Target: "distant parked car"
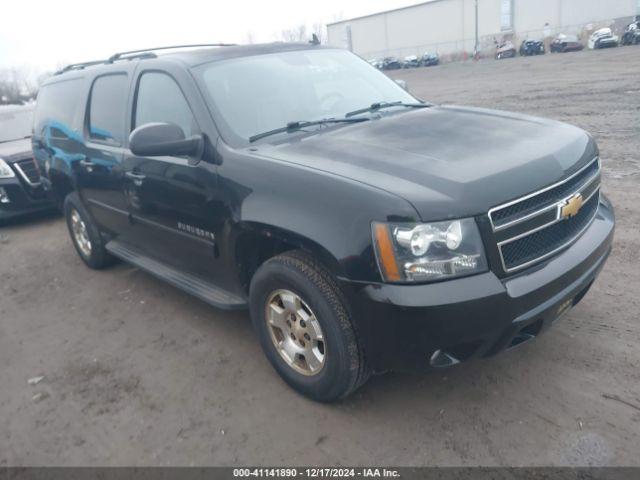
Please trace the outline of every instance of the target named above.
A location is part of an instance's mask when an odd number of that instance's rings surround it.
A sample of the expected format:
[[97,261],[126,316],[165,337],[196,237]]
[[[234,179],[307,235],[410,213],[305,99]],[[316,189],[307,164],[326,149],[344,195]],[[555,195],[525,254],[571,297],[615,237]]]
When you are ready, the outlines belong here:
[[496,42],[496,51],[495,58],[498,60],[506,58],[512,58],[516,56],[516,49],[514,45],[511,41],[505,41],[501,43]]
[[417,56],[416,55],[413,55],[405,57],[403,65],[403,68],[416,68],[420,66],[420,62]]
[[21,215],[41,210],[52,209],[54,205],[44,188],[41,180],[40,169],[33,156],[30,138],[32,128],[33,108],[29,106],[0,106],[0,222]]
[[609,28],[603,28],[598,30],[591,35],[589,39],[588,46],[589,49],[597,49],[613,47],[617,47],[619,43],[619,37],[613,34],[612,30]]
[[541,55],[545,54],[545,50],[544,43],[541,41],[526,39],[521,44],[519,52],[521,56],[526,56]]
[[369,64],[378,69],[382,69],[383,65],[383,61],[379,59],[371,59],[367,61]]
[[562,53],[574,51],[578,51],[583,50],[584,46],[580,41],[577,36],[573,35],[559,34],[553,41],[550,46],[550,51],[553,53]]
[[428,52],[424,54],[420,60],[420,64],[423,66],[435,66],[439,64],[439,57],[437,54],[433,54]]
[[401,61],[396,57],[386,57],[383,61],[383,67],[381,67],[385,70],[392,70],[401,69],[403,65]]
[[621,43],[623,45],[629,45],[640,44],[640,20],[630,23],[622,36]]

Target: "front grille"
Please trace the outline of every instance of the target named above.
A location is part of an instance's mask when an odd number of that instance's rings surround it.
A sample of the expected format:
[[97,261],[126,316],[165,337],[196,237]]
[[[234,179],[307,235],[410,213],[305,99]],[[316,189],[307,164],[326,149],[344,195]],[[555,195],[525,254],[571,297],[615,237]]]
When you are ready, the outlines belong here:
[[[504,272],[510,273],[524,268],[551,256],[573,242],[584,231],[594,218],[597,210],[600,196],[600,163],[597,157],[586,166],[568,178],[551,186],[490,210],[489,217]],[[583,204],[577,212],[570,216],[568,210],[563,208],[579,193]]]
[[576,216],[554,224],[548,227],[501,246],[504,264],[507,270],[545,258],[560,249],[583,231],[589,224],[593,218],[598,206],[599,196],[596,192],[582,207]]
[[554,186],[549,187],[543,191],[535,193],[523,199],[518,200],[492,210],[490,216],[493,225],[497,228],[503,227],[514,221],[531,213],[549,206],[569,196],[579,188],[587,180],[598,174],[599,170],[599,163],[597,158],[591,163],[568,179]]
[[39,184],[41,179],[40,170],[36,162],[33,158],[17,161],[14,165],[18,172],[27,183],[31,185],[35,185]]

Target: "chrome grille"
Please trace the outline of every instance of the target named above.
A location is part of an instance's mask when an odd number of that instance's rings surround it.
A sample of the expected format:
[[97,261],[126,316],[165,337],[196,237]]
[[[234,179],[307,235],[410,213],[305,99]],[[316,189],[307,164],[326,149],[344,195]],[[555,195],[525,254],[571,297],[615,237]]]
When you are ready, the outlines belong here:
[[563,199],[569,196],[578,189],[586,180],[594,178],[599,172],[599,163],[597,158],[578,172],[561,183],[553,185],[544,190],[492,210],[491,215],[492,224],[497,228],[503,228],[511,223],[543,208],[550,206]]
[[39,184],[41,179],[40,170],[34,158],[30,158],[28,159],[20,160],[14,163],[14,166],[16,170],[28,184],[34,186]]
[[[600,160],[596,158],[587,165],[563,181],[490,210],[488,215],[494,234],[503,269],[508,273],[517,271],[549,257],[571,244],[588,226],[596,215],[600,193]],[[569,217],[563,217],[563,208],[579,193],[582,205],[577,213]]]

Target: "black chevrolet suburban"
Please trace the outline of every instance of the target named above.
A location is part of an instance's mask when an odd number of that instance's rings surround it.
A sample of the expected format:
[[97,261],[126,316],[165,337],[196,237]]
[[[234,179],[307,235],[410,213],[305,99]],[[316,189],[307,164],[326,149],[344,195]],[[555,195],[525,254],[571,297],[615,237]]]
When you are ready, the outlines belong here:
[[430,104],[417,99],[365,61],[347,51],[315,45],[281,44],[159,49],[121,53],[103,61],[71,65],[47,81],[39,93],[33,140],[34,153],[59,198],[63,198],[71,240],[86,265],[99,270],[120,258],[222,309],[248,309],[264,352],[279,374],[296,390],[316,400],[331,401],[350,394],[376,372],[450,366],[469,359],[489,356],[533,339],[585,296],[610,253],[614,229],[614,209],[600,190],[601,166],[597,147],[590,134],[563,123],[506,112]]

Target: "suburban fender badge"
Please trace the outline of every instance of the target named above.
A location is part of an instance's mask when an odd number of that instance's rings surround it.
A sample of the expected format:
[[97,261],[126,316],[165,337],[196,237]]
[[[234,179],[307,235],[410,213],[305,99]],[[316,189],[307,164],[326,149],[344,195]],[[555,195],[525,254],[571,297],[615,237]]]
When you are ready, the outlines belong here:
[[561,207],[561,218],[566,219],[577,215],[583,204],[583,198],[580,193],[576,193],[576,194],[569,198]]
[[214,233],[191,225],[179,222],[177,224],[179,230],[200,238],[212,241],[215,241],[215,235]]

